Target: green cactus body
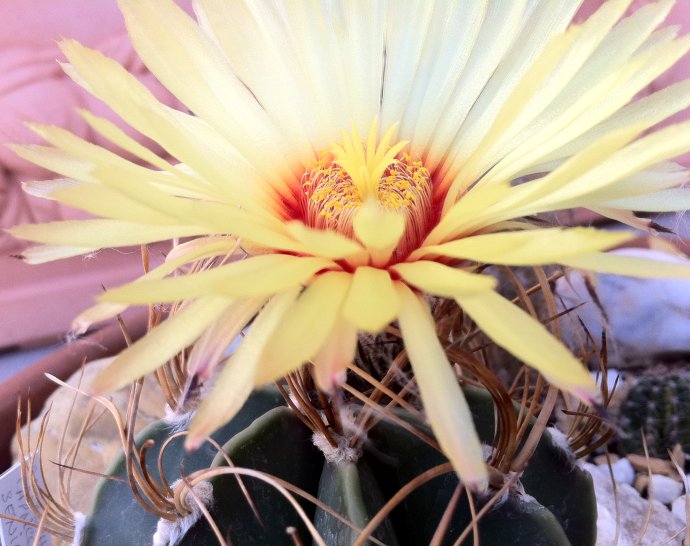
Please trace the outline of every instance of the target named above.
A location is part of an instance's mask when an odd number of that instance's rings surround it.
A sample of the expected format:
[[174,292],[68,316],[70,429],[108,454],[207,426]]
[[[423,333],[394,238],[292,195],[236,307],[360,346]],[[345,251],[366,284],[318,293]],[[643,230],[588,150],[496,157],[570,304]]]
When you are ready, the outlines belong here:
[[[391,421],[382,420],[371,429],[361,457],[357,460],[326,460],[322,452],[313,446],[312,432],[269,390],[255,392],[239,415],[214,437],[220,442],[225,434],[224,451],[236,467],[252,468],[284,480],[312,495],[361,530],[382,506],[413,478],[448,460],[412,432]],[[596,509],[590,477],[565,458],[546,432],[523,477],[524,495],[513,491],[496,503],[478,523],[481,546],[502,546],[529,544],[533,546],[586,546],[595,542]],[[298,516],[294,507],[270,484],[248,476],[241,477],[260,518],[255,515],[233,475],[223,474],[210,477],[214,498],[207,508],[229,545],[269,544],[279,546],[296,544],[286,530],[291,527],[305,545],[311,540],[307,527]],[[459,483],[455,474],[450,472],[437,476],[411,493],[377,527],[372,536],[388,546],[415,546],[429,543]],[[149,546],[158,521],[137,505],[126,483],[106,480],[101,485],[86,531],[83,546]],[[350,546],[359,532],[325,510],[297,497],[304,512],[328,546]],[[185,454],[180,444],[177,450],[166,455],[163,473],[170,472],[168,479],[179,477],[181,462],[186,474],[198,468],[221,468],[227,464],[223,455]],[[494,436],[493,402],[483,390],[465,389],[481,439],[489,444]],[[471,520],[468,500],[464,493],[450,516],[441,544],[452,545]],[[181,546],[214,546],[219,542],[203,516],[175,543]],[[145,431],[137,441],[153,439],[158,447],[170,433],[158,423]],[[429,436],[432,431],[404,411],[396,410],[396,414]],[[114,477],[124,477],[124,464],[122,459],[110,470]],[[489,498],[477,498],[478,511]],[[472,532],[464,543],[472,544]],[[150,472],[156,473],[153,457]]]
[[620,429],[620,446],[623,452],[628,453],[645,454],[640,430],[644,431],[645,439],[650,456],[668,458],[668,450],[672,448],[679,443],[687,453],[690,448],[690,381],[678,374],[664,376],[644,376],[639,378],[628,394],[620,409],[619,425]]
[[[141,507],[136,501],[126,480],[125,461],[122,455],[109,469],[108,474],[123,481],[109,480],[102,480],[99,484],[92,512],[98,516],[90,518],[85,531],[84,544],[97,546],[151,545],[151,538],[155,530],[158,518]],[[253,423],[255,419],[272,409],[284,404],[284,400],[275,389],[261,389],[256,391],[234,419],[214,434],[213,438],[221,444]],[[170,443],[163,459],[163,472],[167,480],[173,481],[179,477],[181,467],[186,474],[210,466],[216,452],[210,444],[205,444],[198,450],[192,453],[186,453],[183,446],[184,438],[177,438]],[[150,438],[155,442],[147,454],[148,470],[155,477],[160,478],[156,462],[161,446],[173,432],[173,428],[164,421],[158,421],[142,431],[137,439],[138,446]]]

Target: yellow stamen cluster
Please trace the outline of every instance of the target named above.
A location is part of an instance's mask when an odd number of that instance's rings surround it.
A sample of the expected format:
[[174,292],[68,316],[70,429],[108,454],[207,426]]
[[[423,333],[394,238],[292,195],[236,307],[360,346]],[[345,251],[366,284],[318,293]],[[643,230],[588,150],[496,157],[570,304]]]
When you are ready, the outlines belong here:
[[400,210],[406,207],[416,206],[421,199],[428,199],[431,186],[429,171],[423,165],[421,161],[413,161],[407,152],[403,152],[398,159],[388,166],[378,185],[377,196],[379,203],[389,210]]
[[353,217],[364,201],[374,199],[386,210],[401,213],[405,218],[407,227],[400,246],[407,248],[423,239],[429,225],[431,209],[432,183],[430,174],[421,161],[413,158],[406,152],[402,152],[405,142],[391,143],[394,127],[389,129],[377,144],[377,128],[374,122],[366,142],[362,141],[355,130],[349,135],[343,134],[343,144],[335,146],[331,152],[322,152],[317,159],[308,164],[301,179],[302,205],[305,223],[314,228],[335,230],[347,236],[353,236]]
[[362,202],[361,193],[348,174],[341,166],[334,163],[332,157],[329,153],[322,153],[318,159],[309,164],[301,180],[303,195],[306,200],[307,223],[313,227],[318,227],[324,229],[333,229],[351,235],[351,216]]

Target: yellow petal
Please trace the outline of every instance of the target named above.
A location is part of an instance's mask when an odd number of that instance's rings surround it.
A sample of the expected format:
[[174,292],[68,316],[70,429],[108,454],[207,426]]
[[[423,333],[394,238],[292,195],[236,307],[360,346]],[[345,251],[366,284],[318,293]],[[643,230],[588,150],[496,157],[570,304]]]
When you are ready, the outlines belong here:
[[[91,50],[72,40],[65,40],[59,44],[70,64],[62,67],[68,75],[93,95],[104,101],[128,124],[163,147],[173,156],[210,181],[221,181],[250,209],[252,201],[269,197],[273,192],[256,170],[246,160],[228,140],[223,137],[205,121],[194,115],[170,108],[160,103],[143,84],[116,62],[97,51]],[[252,184],[243,184],[250,179]],[[245,144],[253,140],[246,139]]]
[[251,298],[233,302],[227,309],[201,336],[194,344],[187,360],[187,371],[190,376],[196,376],[203,382],[211,376],[213,370],[233,342],[266,302],[265,298]]
[[[463,158],[462,152],[454,158],[454,168],[459,170],[449,187],[444,202],[443,212],[447,212],[461,194],[474,181],[491,165],[490,153],[505,133],[509,132],[525,113],[539,107],[536,96],[561,83],[559,68],[569,68],[568,64],[561,63],[566,53],[580,33],[580,28],[572,25],[567,31],[553,36],[503,103],[493,122],[469,157]],[[449,178],[445,176],[444,185]]]
[[567,348],[547,331],[544,326],[522,310],[492,290],[471,296],[456,297],[456,301],[475,322],[483,332],[497,344],[540,372],[548,381],[559,388],[572,393],[588,402],[597,395],[598,391],[595,383],[581,362],[575,358]]
[[111,142],[131,154],[163,171],[167,171],[173,173],[178,176],[188,179],[189,175],[177,169],[167,161],[147,148],[130,136],[121,128],[107,118],[99,117],[88,111],[80,109],[79,113],[89,125],[92,128]]
[[418,256],[438,255],[490,264],[523,265],[538,265],[555,263],[562,258],[610,248],[631,239],[635,236],[629,233],[598,230],[593,228],[578,227],[569,229],[561,228],[550,228],[476,235],[443,244],[426,247],[419,250]]
[[357,345],[357,330],[353,325],[342,319],[337,322],[319,351],[313,358],[315,378],[318,388],[330,393],[334,387],[345,381],[346,367],[354,361]]
[[255,377],[262,354],[266,345],[285,319],[299,292],[298,288],[274,296],[259,314],[249,329],[246,336],[217,379],[211,392],[207,395],[198,409],[190,425],[190,432],[185,445],[191,449],[197,448],[203,439],[232,418],[242,406],[256,384]]
[[347,320],[361,329],[371,333],[378,333],[396,318],[399,307],[399,300],[388,271],[365,266],[356,269],[348,295],[341,315]]
[[171,302],[213,294],[238,297],[268,296],[297,285],[306,281],[319,270],[334,266],[331,261],[319,258],[300,257],[278,254],[268,254],[249,258],[204,271],[161,280],[140,281],[109,290],[99,297],[101,301],[136,304]]
[[618,199],[600,203],[600,207],[619,209],[632,210],[640,212],[670,212],[682,210],[686,210],[690,208],[690,188],[675,188],[632,197],[625,197]]
[[466,224],[468,218],[476,217],[479,211],[483,211],[493,205],[502,201],[513,192],[513,187],[509,180],[501,184],[484,185],[479,187],[474,187],[469,190],[443,215],[438,224],[432,230],[423,243],[425,246],[435,244],[453,237],[462,226]]
[[560,263],[569,267],[593,271],[600,273],[631,276],[645,278],[667,278],[690,279],[690,267],[684,264],[610,253],[594,253],[559,261]]
[[45,263],[66,258],[88,254],[93,252],[97,252],[100,248],[90,247],[76,247],[57,245],[38,245],[23,250],[19,257],[27,263],[32,265]]
[[[201,258],[224,255],[230,251],[234,245],[234,241],[229,238],[212,237],[214,238],[199,238],[174,247],[168,254],[164,263],[138,278],[134,283],[156,279],[161,279],[183,265]],[[127,309],[128,304],[98,303],[78,315],[72,322],[72,330],[77,334],[83,334],[93,324],[113,317]]]
[[[69,131],[58,127],[34,123],[30,123],[30,129],[49,143],[55,146],[55,149],[27,145],[21,152],[32,161],[54,166],[59,173],[87,182],[98,182],[98,177],[93,171],[98,167],[109,169],[116,169],[120,172],[128,173],[129,177],[143,177],[147,184],[151,184],[165,190],[174,190],[176,194],[197,197],[210,195],[218,198],[220,192],[209,191],[211,187],[197,176],[193,176],[184,170],[174,168],[166,162],[159,160],[168,167],[169,172],[158,171],[132,162],[103,147],[93,144]],[[86,174],[80,171],[86,167]],[[76,163],[76,169],[71,163]]]
[[102,303],[98,303],[81,312],[72,322],[71,329],[75,335],[83,335],[93,324],[104,321],[124,312],[129,306],[126,304]]
[[140,201],[106,186],[88,182],[54,190],[50,193],[49,197],[65,205],[75,207],[97,216],[124,221],[147,224],[166,225],[180,224],[175,217],[153,209]]
[[174,218],[183,225],[190,223],[206,227],[208,234],[231,234],[268,247],[289,250],[297,250],[292,239],[284,235],[284,224],[276,218],[259,217],[254,213],[234,205],[216,201],[185,199],[170,194],[148,183],[146,178],[115,166],[95,168],[94,174],[102,184],[106,184],[141,204]]
[[96,182],[91,173],[93,166],[91,163],[75,157],[60,150],[46,146],[40,145],[9,145],[9,148],[13,150],[17,155],[30,162],[40,166],[48,170],[69,178],[84,181]]
[[399,319],[402,335],[427,416],[437,440],[464,484],[473,489],[485,490],[488,484],[488,472],[483,458],[482,449],[473,422],[471,413],[454,372],[437,337],[434,322],[426,303],[416,296],[403,283],[397,283],[397,287],[401,302]]
[[9,230],[13,236],[39,242],[57,245],[81,246],[98,249],[108,247],[130,246],[155,242],[180,237],[184,237],[207,234],[208,230],[197,226],[189,225],[178,225],[156,226],[106,219],[92,219],[76,221],[58,221],[41,224],[24,224],[14,227]]
[[[686,122],[672,125],[643,137],[614,153],[604,161],[597,165],[590,165],[590,170],[581,176],[551,189],[545,196],[529,204],[532,211],[553,210],[564,206],[586,205],[588,195],[606,188],[623,179],[662,161],[670,159],[687,151],[690,134],[690,122]],[[556,175],[560,169],[551,174]],[[546,185],[542,190],[547,189]]]
[[312,255],[336,260],[353,256],[362,253],[364,250],[361,245],[350,239],[334,231],[328,231],[310,228],[298,221],[294,221],[287,224],[287,231],[291,236],[302,244],[304,252]]
[[126,349],[102,372],[97,376],[90,388],[95,395],[116,390],[163,365],[165,362],[190,345],[213,323],[219,318],[232,302],[228,299],[217,296],[199,299],[182,308],[179,312],[148,332],[145,336]]
[[278,177],[288,172],[289,144],[281,138],[275,126],[265,110],[234,72],[213,41],[203,34],[196,22],[171,0],[120,0],[119,5],[125,19],[129,36],[142,60],[159,81],[200,118],[212,126],[268,177]]
[[317,353],[335,326],[342,305],[350,285],[351,275],[343,272],[330,272],[318,276],[305,290],[289,311],[289,318],[277,328],[262,358],[262,364],[257,373],[257,384],[265,383],[277,379],[303,364]]
[[463,295],[469,295],[492,290],[496,284],[496,280],[490,276],[479,274],[470,273],[466,271],[431,261],[419,261],[413,262],[396,264],[392,268],[395,272],[399,273],[404,280],[410,284],[429,294],[445,297],[453,297]]
[[405,226],[405,220],[401,214],[385,210],[375,200],[369,199],[363,203],[355,214],[353,220],[353,227],[356,235],[360,242],[369,250],[373,265],[378,266],[384,265],[389,259],[404,232]]

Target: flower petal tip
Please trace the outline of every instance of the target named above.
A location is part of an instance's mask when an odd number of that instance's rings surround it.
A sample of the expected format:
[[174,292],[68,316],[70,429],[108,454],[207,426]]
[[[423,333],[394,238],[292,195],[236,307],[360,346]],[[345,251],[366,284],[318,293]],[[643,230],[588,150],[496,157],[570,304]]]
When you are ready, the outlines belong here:
[[201,445],[203,438],[196,436],[188,435],[184,445],[186,452],[193,452],[197,450]]
[[91,325],[91,323],[86,321],[76,319],[72,322],[70,331],[67,337],[75,339],[83,335],[87,332]]
[[601,401],[601,393],[598,388],[594,383],[591,387],[579,387],[569,390],[573,395],[586,404],[591,406],[595,405]]
[[95,380],[94,383],[88,387],[86,391],[89,396],[96,397],[105,395],[109,390],[104,388],[100,385],[99,386]]
[[471,477],[466,476],[459,478],[465,487],[469,490],[475,493],[484,495],[488,492],[489,484],[488,472]]

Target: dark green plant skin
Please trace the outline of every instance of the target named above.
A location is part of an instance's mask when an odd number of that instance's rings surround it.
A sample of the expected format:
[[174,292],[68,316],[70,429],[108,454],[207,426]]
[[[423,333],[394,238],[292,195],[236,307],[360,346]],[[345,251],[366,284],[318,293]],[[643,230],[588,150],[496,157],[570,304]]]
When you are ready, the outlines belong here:
[[680,443],[686,453],[690,448],[690,380],[677,374],[662,376],[641,376],[628,394],[620,409],[619,425],[620,429],[620,448],[625,453],[645,454],[640,430],[644,430],[645,439],[650,456],[662,458],[668,458],[668,450]]
[[[285,407],[278,407],[257,418],[249,427],[235,435],[223,448],[235,466],[255,469],[289,481],[293,485],[307,491],[314,491],[318,488],[320,472],[313,470],[323,467],[323,456],[311,443],[311,431],[303,425],[292,411]],[[290,543],[286,529],[293,526],[301,537],[308,536],[307,529],[287,500],[276,489],[250,477],[243,477],[243,482],[263,521],[257,521],[234,476],[224,475],[211,480],[214,491],[214,503],[209,512],[219,528],[225,530],[229,544],[255,546]],[[217,540],[209,525],[202,518],[187,532],[179,546],[217,545]],[[314,518],[314,507],[311,503],[301,502],[310,520]],[[213,460],[212,467],[227,466],[225,459],[221,457]]]
[[[326,463],[320,481],[318,498],[362,530],[370,520],[371,515],[376,513],[385,503],[383,493],[374,474],[365,460],[361,459],[356,463],[348,462]],[[327,544],[352,544],[359,535],[356,531],[339,521],[325,510],[317,509],[315,523],[317,529]],[[386,518],[374,532],[373,536],[389,546],[399,546],[391,520]]]
[[[596,505],[591,476],[571,463],[560,448],[556,447],[546,431],[521,479],[521,483],[529,497],[512,495],[485,515],[479,522],[479,534],[482,546],[502,546],[515,545],[548,546],[565,545],[580,546],[593,545],[596,541]],[[377,463],[372,459],[372,467],[386,495],[390,496],[423,471],[448,461],[442,455],[407,431],[390,422],[382,421],[370,431],[369,437],[372,447],[382,454],[405,454],[397,459],[388,458]],[[400,546],[411,546],[428,543],[458,483],[455,474],[450,473],[435,478],[412,493],[392,513],[393,524],[400,538]],[[480,438],[487,443],[493,439],[493,404],[490,397],[482,390],[465,390]],[[452,545],[471,520],[467,499],[464,495],[454,513],[442,544]],[[426,434],[432,433],[426,426],[415,424]],[[486,500],[479,499],[477,506],[478,511]],[[427,514],[415,518],[414,514]],[[418,525],[425,520],[426,525]]]
[[[447,462],[446,458],[411,432],[391,421],[382,420],[370,430],[363,456],[356,462],[327,462],[311,442],[311,432],[287,407],[281,407],[265,393],[251,397],[241,416],[242,425],[224,429],[230,438],[223,447],[235,466],[256,469],[286,480],[318,498],[361,529],[400,488],[430,468]],[[575,467],[551,440],[547,432],[537,448],[534,459],[525,472],[523,482],[527,495],[508,493],[479,521],[479,536],[482,546],[587,546],[595,543],[596,507],[590,476]],[[258,521],[232,475],[227,474],[209,479],[214,491],[214,501],[209,510],[220,531],[235,545],[295,545],[285,528],[294,527],[303,543],[309,543],[310,536],[294,510],[273,487],[255,478],[242,477],[262,521]],[[458,485],[458,479],[453,471],[431,480],[406,497],[378,527],[374,536],[388,546],[416,546],[429,543]],[[84,546],[133,545],[150,545],[157,521],[136,505],[126,485],[118,482],[106,482],[101,488],[90,519]],[[327,512],[306,501],[299,502],[328,546],[350,546],[359,534]],[[487,393],[478,389],[465,389],[480,437],[489,444],[494,436],[493,403]],[[462,494],[440,544],[451,545],[472,520],[467,497]],[[190,528],[179,543],[183,546],[215,546],[218,540],[203,517]],[[225,459],[219,455],[203,464],[185,460],[185,472],[198,468],[226,465]],[[432,431],[404,411],[397,410],[397,414],[429,436]],[[152,426],[148,432],[159,443],[164,440],[160,427]],[[478,510],[487,502],[488,496],[476,500]],[[121,463],[112,469],[122,477]],[[472,544],[471,532],[464,544]],[[273,402],[273,409],[261,409]],[[113,511],[114,506],[126,508]]]
[[[90,518],[86,528],[83,544],[98,546],[151,546],[151,538],[155,532],[158,518],[144,509],[136,502],[127,481],[102,480],[99,484],[92,513],[98,514],[97,518]],[[276,389],[259,389],[252,396],[250,400],[232,420],[213,435],[213,439],[222,444],[228,439],[252,424],[254,420],[274,408],[284,405],[284,401]],[[181,466],[186,474],[208,467],[216,454],[216,450],[207,443],[191,454],[184,451],[184,438],[180,437],[172,441],[167,448],[163,461],[163,472],[170,483],[180,477]],[[135,442],[140,446],[146,439],[153,439],[155,443],[147,454],[147,469],[156,479],[160,478],[157,467],[157,461],[161,446],[171,434],[171,427],[162,420],[151,425],[141,432]],[[124,456],[120,456],[108,471],[109,475],[126,480]]]

